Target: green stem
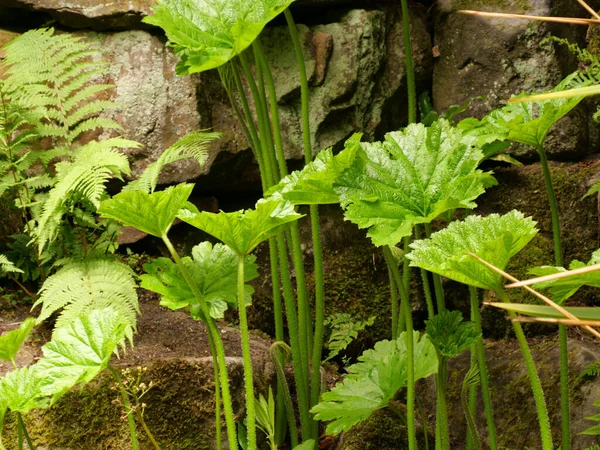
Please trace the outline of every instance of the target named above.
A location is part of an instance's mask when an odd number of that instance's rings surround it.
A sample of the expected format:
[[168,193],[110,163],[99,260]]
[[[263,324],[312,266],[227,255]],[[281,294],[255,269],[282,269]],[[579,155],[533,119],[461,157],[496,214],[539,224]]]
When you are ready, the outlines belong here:
[[108,369],[112,374],[118,384],[121,397],[126,412],[130,433],[132,448],[132,450],[138,450],[139,446],[135,424],[132,413],[133,411],[127,394],[123,385],[123,382],[118,371],[110,365],[108,365]]
[[29,447],[29,450],[35,450],[35,447],[25,425],[24,421],[23,421],[21,413],[17,413],[17,417],[19,425],[22,429],[25,439]]
[[[438,274],[432,273],[433,280],[434,284],[434,288],[436,300],[436,304],[438,309],[438,313],[446,310],[445,306],[444,295],[441,281],[441,277]],[[430,224],[424,224],[425,232],[427,238],[430,238],[432,233]]]
[[[213,359],[214,380],[215,388],[214,386],[215,398],[215,434],[217,449],[215,450],[222,450],[222,437],[221,414],[221,399],[220,392],[219,371],[218,366]],[[207,333],[208,338],[211,351],[211,355],[216,355],[216,350],[211,334]]]
[[[427,308],[428,314],[428,319],[430,320],[434,317],[435,313],[429,280],[426,269],[420,269],[422,281],[423,288],[426,301]],[[420,230],[420,226],[416,225],[414,228],[415,234],[415,239],[417,240],[421,239]]]
[[23,450],[23,435],[22,428],[19,423],[17,427],[17,444],[18,450]]
[[289,269],[285,241],[281,233],[276,237],[279,256],[284,302],[286,310],[294,371],[294,375],[297,391],[301,428],[303,437],[309,436],[311,428],[310,424],[308,402],[307,379],[300,352],[298,321],[297,313],[293,298],[293,292],[289,274]]
[[238,275],[237,288],[242,349],[242,353],[244,364],[244,375],[246,399],[248,450],[256,450],[256,423],[255,402],[253,382],[253,375],[251,355],[249,340],[249,332],[246,311],[245,296],[244,273],[244,255],[239,255],[238,266]]
[[393,275],[400,293],[401,299],[401,309],[406,325],[407,376],[407,426],[409,450],[416,450],[417,448],[414,417],[415,413],[415,389],[414,366],[414,347],[413,326],[408,294],[398,267],[395,263],[390,247],[384,245],[383,250],[389,266],[391,267]]
[[448,414],[447,409],[446,390],[447,368],[447,359],[438,352],[439,367],[436,377],[437,414],[436,415],[436,432],[440,432],[436,437],[436,448],[438,448],[438,439],[440,443],[439,446],[440,450],[450,450],[449,441]]
[[[145,421],[142,413],[137,409],[136,408],[137,415],[140,422],[146,434],[150,440],[155,449],[156,450],[161,450],[161,448],[151,432]],[[220,442],[219,444],[219,449],[220,447]]]
[[296,422],[292,398],[286,378],[282,358],[278,351],[278,347],[287,347],[286,351],[289,352],[289,347],[281,341],[278,341],[271,346],[271,356],[275,369],[278,380],[278,386],[282,386],[283,397],[285,405],[285,409],[287,416],[287,420],[289,424],[291,445],[294,449],[298,444],[298,435],[296,426]]
[[225,416],[226,420],[229,445],[231,449],[237,449],[237,434],[231,397],[229,387],[229,381],[224,349],[220,334],[213,319],[210,315],[208,308],[202,300],[202,296],[174,247],[166,235],[162,235],[162,239],[186,282],[192,291],[201,308],[206,324],[208,331],[212,336],[216,352],[217,359],[219,366],[219,374],[222,393]]
[[[571,446],[570,427],[570,408],[568,366],[568,349],[567,330],[565,325],[559,325],[560,368],[561,413],[562,431],[562,450],[570,450]],[[558,205],[553,186],[550,170],[545,152],[542,144],[538,144],[537,148],[543,171],[551,213],[552,222],[555,262],[557,266],[562,267],[563,263],[560,223]]]
[[[315,287],[315,326],[312,350],[311,395],[311,406],[317,405],[320,392],[320,368],[322,353],[324,329],[324,279],[322,255],[322,248],[320,234],[319,213],[317,205],[310,205],[310,212],[314,265]],[[312,151],[310,135],[309,96],[308,80],[302,47],[298,34],[296,25],[289,9],[284,12],[295,51],[300,79],[301,94],[303,144],[306,165],[312,161]]]
[[410,19],[407,0],[401,0],[403,31],[403,36],[405,55],[406,75],[408,91],[408,124],[416,122],[417,105],[416,98],[416,91],[414,70],[413,66],[412,47],[410,37]]
[[469,286],[471,305],[471,319],[475,327],[475,331],[480,335],[476,343],[476,350],[480,376],[481,387],[485,411],[491,450],[497,450],[497,445],[496,434],[489,384],[489,379],[487,366],[485,358],[485,352],[484,343],[482,335],[481,317],[479,307],[479,301],[476,288]]
[[418,407],[422,425],[424,438],[425,450],[429,450],[429,438],[428,434],[427,417],[426,419],[424,408],[419,396],[416,396],[416,402]]
[[[474,415],[475,407],[474,403],[475,399],[474,385],[468,387],[468,393],[463,384],[463,388],[461,391],[461,400],[467,423],[467,433],[468,439],[467,443],[469,449],[481,450],[481,445],[475,422]],[[473,351],[475,346],[473,345],[471,350],[472,354],[472,368],[476,363],[475,352]]]
[[386,265],[387,265],[390,284],[391,303],[392,325],[392,333],[391,335],[393,340],[397,339],[398,335],[399,304],[398,299],[398,291],[392,270],[387,258],[386,259]]
[[[528,374],[534,398],[540,427],[542,446],[543,450],[553,450],[553,446],[552,439],[549,416],[541,383],[539,376],[536,370],[535,364],[520,323],[512,321],[515,334],[521,350]],[[495,293],[504,303],[509,303],[510,301],[507,295],[502,289]],[[509,318],[517,317],[515,313],[509,311]]]

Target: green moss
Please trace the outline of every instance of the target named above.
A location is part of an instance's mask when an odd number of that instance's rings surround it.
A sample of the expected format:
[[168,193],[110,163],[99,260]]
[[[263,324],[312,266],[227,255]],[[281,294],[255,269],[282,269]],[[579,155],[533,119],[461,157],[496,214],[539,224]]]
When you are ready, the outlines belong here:
[[[214,388],[212,370],[209,366],[185,360],[163,360],[150,366],[143,380],[147,383],[152,380],[156,385],[143,398],[147,405],[144,416],[148,426],[164,450],[208,450],[214,448]],[[100,378],[80,391],[73,391],[64,396],[57,404],[47,411],[34,411],[26,417],[27,427],[36,445],[75,448],[79,450],[96,450],[101,449],[126,450],[131,448],[127,421],[123,418],[120,406],[113,401],[119,396],[113,388],[114,380],[105,372]],[[6,441],[10,450],[16,448],[16,429],[9,421],[6,428]],[[153,448],[139,423],[137,429],[141,450],[149,450]],[[235,373],[232,378],[243,375]]]

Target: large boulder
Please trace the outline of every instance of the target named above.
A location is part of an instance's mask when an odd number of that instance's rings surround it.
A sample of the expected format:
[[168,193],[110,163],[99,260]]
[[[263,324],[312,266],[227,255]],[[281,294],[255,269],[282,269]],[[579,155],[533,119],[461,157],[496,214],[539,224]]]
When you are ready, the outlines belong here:
[[[481,118],[493,109],[503,105],[503,101],[512,95],[525,91],[544,91],[552,88],[567,74],[577,69],[576,64],[551,44],[541,44],[551,34],[562,34],[562,29],[543,23],[520,20],[478,17],[457,13],[458,9],[465,9],[547,16],[554,15],[573,15],[572,2],[544,0],[510,0],[502,2],[472,0],[444,0],[439,2],[434,26],[435,32],[434,41],[439,52],[434,64],[433,99],[435,108],[442,111],[454,104],[461,104],[472,97],[485,96],[485,100],[474,102],[469,113]],[[547,140],[546,149],[550,157],[558,159],[572,159],[594,151],[586,145],[588,129],[584,111],[575,110],[550,132]],[[515,145],[511,153],[522,158],[531,159],[537,157],[534,148]],[[566,37],[582,39],[585,34],[585,27],[580,27],[579,33],[571,33]]]

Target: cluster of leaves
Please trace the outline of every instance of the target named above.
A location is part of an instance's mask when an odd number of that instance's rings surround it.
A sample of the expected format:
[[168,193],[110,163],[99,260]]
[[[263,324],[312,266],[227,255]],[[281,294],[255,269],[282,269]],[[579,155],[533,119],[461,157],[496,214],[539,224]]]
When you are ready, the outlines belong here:
[[[76,385],[88,383],[107,367],[110,359],[119,344],[124,341],[128,322],[114,309],[106,308],[94,310],[79,316],[63,327],[55,330],[51,341],[42,347],[43,357],[33,365],[15,369],[0,380],[0,425],[7,411],[25,413],[37,408],[46,408],[52,405],[70,389]],[[28,319],[21,324],[19,329],[10,332],[0,338],[0,346],[3,350],[0,358],[14,362],[17,352],[35,324],[35,319]]]
[[[378,342],[372,350],[365,351],[359,358],[359,362],[347,368],[349,374],[330,391],[322,394],[322,401],[311,410],[317,420],[331,421],[327,427],[327,434],[338,434],[365,420],[375,411],[388,406],[400,389],[407,386],[407,361],[406,346],[407,338],[406,333],[402,333],[396,341],[385,340]],[[415,365],[414,370],[415,380],[427,377],[432,374],[437,372],[438,362],[435,350],[430,340],[415,331],[413,336]]]

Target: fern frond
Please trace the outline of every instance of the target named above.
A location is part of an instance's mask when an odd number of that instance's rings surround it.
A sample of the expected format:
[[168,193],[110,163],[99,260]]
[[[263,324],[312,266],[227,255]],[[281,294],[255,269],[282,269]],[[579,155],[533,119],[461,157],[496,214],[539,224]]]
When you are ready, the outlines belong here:
[[56,329],[70,322],[83,313],[96,309],[111,307],[118,311],[128,322],[127,335],[130,339],[136,329],[136,319],[139,309],[134,272],[127,266],[112,259],[104,258],[93,258],[82,261],[69,261],[63,267],[45,281],[40,291],[40,296],[34,306],[42,305],[42,310],[38,318],[38,323],[45,320],[57,311],[62,310],[56,322]]
[[201,166],[205,163],[207,155],[206,148],[210,142],[220,137],[222,133],[199,131],[195,131],[186,135],[163,152],[156,162],[149,165],[138,179],[129,183],[122,191],[128,191],[137,190],[151,193],[155,190],[160,174],[164,167],[175,162],[186,159],[194,159]]
[[20,269],[13,263],[3,254],[0,254],[0,274],[11,273],[22,273],[24,272]]
[[41,206],[41,213],[38,219],[38,225],[35,231],[35,238],[41,252],[47,244],[52,242],[56,239],[63,214],[67,211],[68,202],[72,199],[76,201],[80,199],[87,200],[97,208],[101,197],[105,191],[105,184],[111,176],[119,177],[123,174],[129,174],[129,165],[127,159],[117,148],[136,148],[140,145],[135,142],[120,138],[113,138],[101,142],[93,141],[80,148],[76,153],[73,161],[64,161],[56,165],[56,183]]
[[597,378],[600,374],[600,360],[597,360],[587,366],[578,376],[578,380],[581,380],[585,378]]
[[116,106],[113,102],[97,99],[97,95],[113,87],[106,84],[92,83],[92,78],[106,71],[108,64],[91,59],[98,52],[81,38],[66,34],[55,35],[53,29],[41,29],[27,32],[5,46],[6,85],[15,90],[20,89],[25,93],[21,96],[38,113],[40,134],[64,141],[68,148],[83,132],[96,128],[121,129],[115,122],[108,119],[101,119],[97,116],[107,109]]

